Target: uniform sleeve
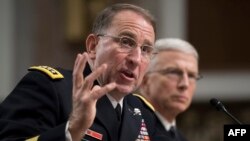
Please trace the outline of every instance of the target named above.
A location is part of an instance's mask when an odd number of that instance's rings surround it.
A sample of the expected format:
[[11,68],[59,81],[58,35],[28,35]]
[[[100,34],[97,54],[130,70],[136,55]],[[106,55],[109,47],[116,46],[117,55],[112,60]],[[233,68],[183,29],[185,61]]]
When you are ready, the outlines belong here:
[[64,113],[61,105],[63,104],[61,101],[59,94],[57,90],[56,84],[61,82],[52,80],[45,75],[39,72],[34,71],[27,74],[18,84],[5,100],[1,103],[0,108],[0,137],[1,141],[15,141],[20,140],[37,141],[47,141],[51,140],[56,141],[65,141],[65,130],[67,121],[66,116],[60,113]]

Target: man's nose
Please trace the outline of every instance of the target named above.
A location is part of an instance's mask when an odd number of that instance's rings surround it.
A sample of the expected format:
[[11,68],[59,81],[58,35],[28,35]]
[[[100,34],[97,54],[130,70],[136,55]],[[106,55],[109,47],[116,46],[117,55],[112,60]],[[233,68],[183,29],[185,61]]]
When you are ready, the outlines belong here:
[[137,64],[142,61],[143,57],[141,52],[141,48],[139,47],[135,47],[137,48],[132,49],[129,54],[128,56],[130,57],[128,57],[130,60],[131,61],[136,64]]
[[182,89],[187,89],[190,84],[189,78],[188,74],[184,73],[182,76],[181,78],[180,76],[180,79],[178,83],[178,87]]

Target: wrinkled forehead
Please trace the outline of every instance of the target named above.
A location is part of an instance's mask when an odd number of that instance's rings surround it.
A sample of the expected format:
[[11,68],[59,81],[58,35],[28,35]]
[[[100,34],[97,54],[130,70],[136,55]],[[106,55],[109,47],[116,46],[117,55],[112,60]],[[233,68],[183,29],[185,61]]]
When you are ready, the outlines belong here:
[[132,14],[139,15],[141,17],[150,24],[153,28],[154,34],[156,31],[156,27],[154,17],[149,13],[145,11],[141,12],[143,11],[136,9],[138,10],[132,9],[123,9],[119,11],[118,11],[111,15],[113,16],[110,17],[115,18],[113,17],[125,18],[127,19],[131,17],[128,15],[134,15]]
[[[111,24],[107,30],[112,33],[119,34],[126,33],[130,33],[133,38],[138,38],[142,37],[145,38],[154,44],[155,40],[155,34],[154,29],[151,23],[145,19],[142,15],[135,12],[134,11],[124,10],[125,11],[121,11],[115,15],[111,23]],[[136,37],[133,37],[134,36]]]

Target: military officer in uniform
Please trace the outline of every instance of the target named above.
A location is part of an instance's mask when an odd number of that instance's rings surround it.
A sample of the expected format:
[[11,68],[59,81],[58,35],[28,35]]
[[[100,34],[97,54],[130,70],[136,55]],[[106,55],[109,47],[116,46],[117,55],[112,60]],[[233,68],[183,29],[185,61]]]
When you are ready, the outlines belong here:
[[105,9],[99,14],[94,23],[91,34],[89,34],[86,40],[86,52],[77,55],[74,66],[73,71],[61,69],[56,69],[45,66],[36,66],[29,68],[30,72],[24,76],[7,98],[0,104],[0,141],[15,141],[19,140],[36,141],[93,141],[97,141],[101,140],[106,141],[147,141],[152,140],[154,123],[155,118],[153,112],[149,106],[130,93],[139,86],[145,73],[153,53],[153,47],[155,39],[155,22],[151,15],[145,10],[137,6],[128,4],[115,4]]
[[151,61],[149,66],[148,71],[144,77],[143,81],[140,88],[140,94],[142,95],[151,102],[155,109],[159,122],[157,122],[157,134],[154,139],[161,141],[186,141],[186,139],[178,129],[176,126],[176,117],[183,112],[187,110],[191,103],[196,87],[196,82],[200,77],[198,69],[198,53],[192,45],[186,41],[176,38],[165,38],[161,39],[158,39],[155,44],[155,49],[157,53]]

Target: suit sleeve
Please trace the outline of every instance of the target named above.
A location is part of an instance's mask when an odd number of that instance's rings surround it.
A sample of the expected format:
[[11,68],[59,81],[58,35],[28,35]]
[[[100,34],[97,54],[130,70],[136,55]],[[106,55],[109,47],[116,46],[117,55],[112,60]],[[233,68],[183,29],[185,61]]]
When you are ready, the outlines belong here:
[[15,141],[19,140],[40,141],[47,141],[52,140],[61,141],[65,141],[65,128],[67,120],[67,116],[61,114],[63,111],[61,98],[57,90],[56,84],[61,82],[52,80],[45,75],[39,72],[30,72],[23,78],[5,100],[1,103],[0,108],[0,141]]

